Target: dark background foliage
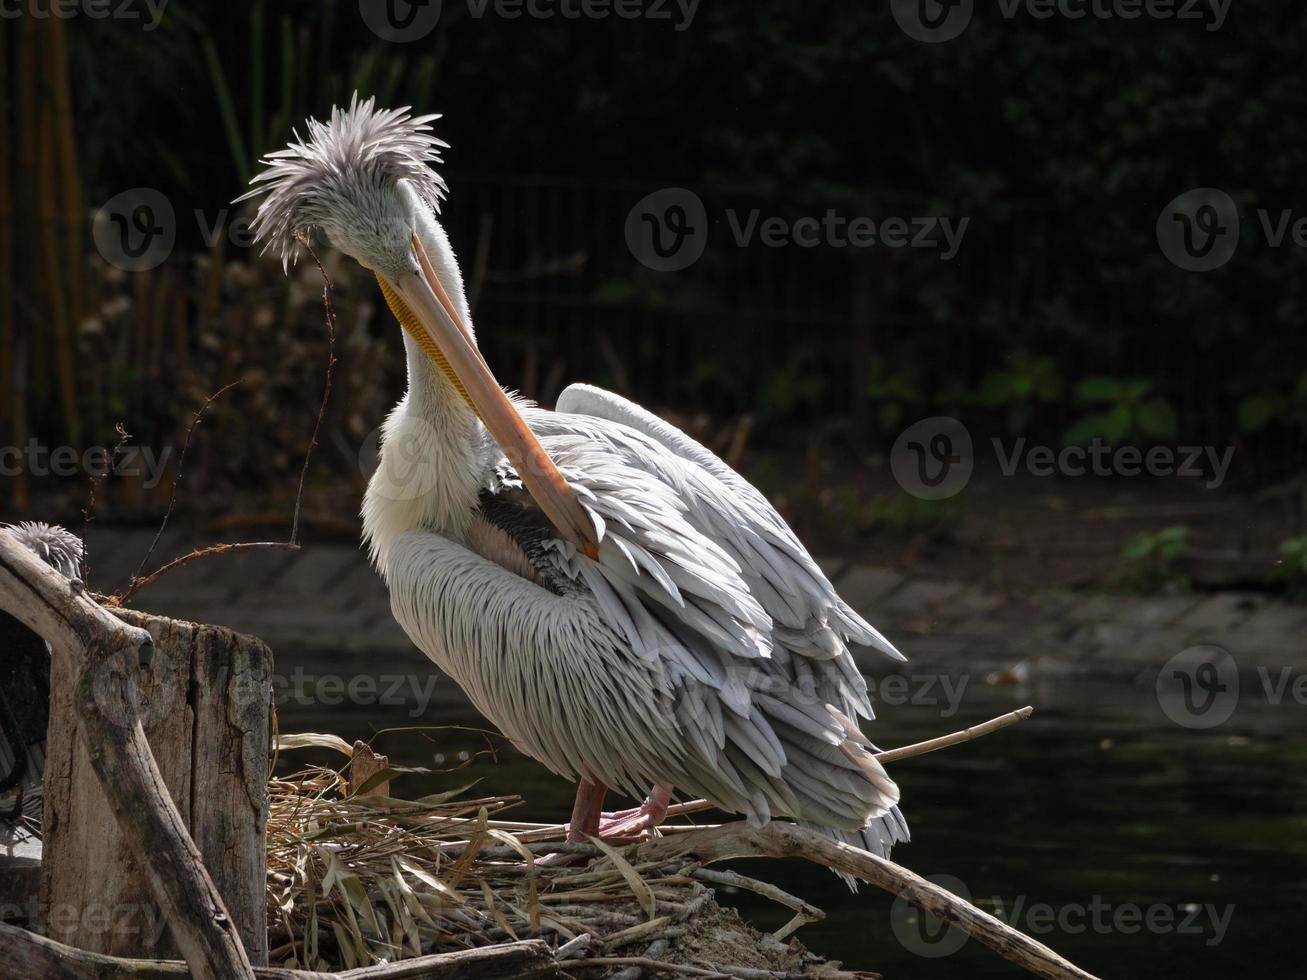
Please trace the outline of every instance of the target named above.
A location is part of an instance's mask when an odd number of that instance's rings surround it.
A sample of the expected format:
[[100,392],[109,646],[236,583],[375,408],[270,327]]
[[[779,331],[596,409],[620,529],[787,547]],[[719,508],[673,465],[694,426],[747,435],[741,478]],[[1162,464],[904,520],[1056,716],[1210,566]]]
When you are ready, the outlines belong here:
[[[1307,148],[1301,64],[1304,9],[1248,0],[1233,5],[1219,31],[1207,20],[1004,17],[1001,5],[979,3],[971,27],[948,44],[920,44],[897,27],[887,3],[703,0],[686,30],[671,21],[473,16],[470,4],[446,2],[436,29],[416,44],[389,44],[366,29],[355,2],[172,0],[156,31],[114,19],[67,21],[67,60],[84,218],[124,187],[160,188],[180,214],[177,264],[194,255],[198,268],[176,273],[192,349],[215,324],[212,260],[249,261],[248,248],[205,242],[195,209],[212,223],[253,172],[255,157],[283,144],[308,113],[322,117],[354,92],[445,114],[438,131],[449,141],[447,223],[466,265],[483,249],[477,308],[483,344],[502,377],[547,402],[572,378],[616,386],[649,403],[730,418],[749,412],[765,422],[759,443],[815,427],[854,451],[883,450],[911,419],[951,413],[979,432],[1046,441],[1238,445],[1244,485],[1281,478],[1300,466],[1307,404],[1301,247],[1270,247],[1257,212],[1295,208]],[[961,250],[951,262],[917,249],[737,248],[722,216],[758,207],[763,215],[938,216],[970,220]],[[655,274],[636,262],[621,237],[626,212],[648,191],[682,185],[704,198],[713,227],[705,258],[684,273]],[[1172,197],[1200,185],[1229,192],[1243,216],[1241,249],[1227,265],[1208,274],[1179,270],[1159,250],[1154,225]],[[140,374],[126,363],[121,393],[90,412],[100,441],[120,410],[135,411],[137,428],[173,426],[218,379],[201,373],[176,405],[140,402]],[[374,421],[401,384],[397,358],[378,358],[375,391],[359,392],[354,408]],[[61,402],[50,372],[34,374],[27,418],[58,419]],[[23,31],[47,28],[6,24],[9,72],[22,70]],[[23,137],[17,91],[4,105],[11,134]],[[387,337],[388,323],[365,306],[366,337]],[[274,343],[262,367],[274,376],[287,351]],[[273,303],[284,286],[268,276],[260,294]],[[309,350],[315,327],[311,310],[298,336]],[[12,197],[22,218],[21,167]]]

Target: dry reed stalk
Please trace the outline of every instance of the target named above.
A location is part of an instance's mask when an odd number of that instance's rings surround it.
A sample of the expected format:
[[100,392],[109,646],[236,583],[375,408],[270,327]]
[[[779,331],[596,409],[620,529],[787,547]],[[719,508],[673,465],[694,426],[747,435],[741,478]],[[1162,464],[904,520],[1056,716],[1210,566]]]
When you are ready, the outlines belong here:
[[[610,955],[657,937],[672,938],[709,904],[712,890],[695,877],[697,866],[681,860],[633,862],[631,852],[605,844],[525,843],[507,828],[518,822],[493,818],[518,802],[515,797],[460,798],[458,791],[408,801],[376,795],[350,795],[343,771],[312,767],[290,776],[270,779],[269,856],[269,918],[275,952],[289,961],[318,968],[416,956],[423,951],[480,947],[524,936],[540,936],[558,946],[588,933],[588,949]],[[533,855],[564,850],[585,855],[591,862],[578,866],[538,862]],[[327,736],[285,737],[284,746],[342,747]],[[771,896],[815,919],[822,913],[778,890]]]

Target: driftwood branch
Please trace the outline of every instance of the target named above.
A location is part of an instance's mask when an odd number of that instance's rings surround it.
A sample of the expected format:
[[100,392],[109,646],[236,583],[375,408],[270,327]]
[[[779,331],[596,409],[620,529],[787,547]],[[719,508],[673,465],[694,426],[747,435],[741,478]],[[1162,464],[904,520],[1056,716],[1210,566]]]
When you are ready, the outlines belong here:
[[129,665],[146,662],[153,642],[146,631],[123,623],[24,548],[9,532],[0,529],[0,606],[63,652],[78,668],[77,696],[82,713],[87,750],[96,766],[104,792],[169,924],[172,934],[195,978],[253,978],[254,972],[234,926],[157,768],[135,707],[119,686],[105,683],[113,674],[112,665],[125,657]]
[[1046,980],[1096,980],[1093,976],[1061,957],[1056,952],[939,886],[890,861],[824,837],[793,824],[774,821],[764,828],[753,828],[742,822],[653,840],[637,846],[635,853],[639,861],[697,860],[706,864],[732,859],[760,857],[775,858],[799,857],[860,879],[897,896],[967,934],[1011,962]]
[[[480,980],[489,976],[501,980],[528,980],[559,976],[559,969],[547,945],[539,939],[502,945],[426,956],[383,965],[330,973],[267,967],[254,968],[252,975],[260,980]],[[171,980],[193,976],[187,963],[176,961],[128,959],[83,951],[0,922],[0,957],[9,976],[64,977],[70,980]]]

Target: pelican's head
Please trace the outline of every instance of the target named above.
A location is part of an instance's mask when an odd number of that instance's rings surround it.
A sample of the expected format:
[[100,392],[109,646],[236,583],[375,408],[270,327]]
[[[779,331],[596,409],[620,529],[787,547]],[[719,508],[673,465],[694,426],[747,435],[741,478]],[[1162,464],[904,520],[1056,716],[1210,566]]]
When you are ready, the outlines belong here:
[[333,108],[329,123],[308,119],[308,142],[300,138],[260,161],[267,168],[253,178],[254,188],[236,200],[263,196],[252,228],[266,249],[278,250],[286,267],[300,246],[297,237],[321,230],[331,243],[375,274],[391,310],[409,336],[484,423],[539,504],[564,536],[594,558],[598,553],[594,524],[494,377],[475,344],[456,260],[436,216],[447,185],[433,169],[445,144],[430,133],[436,115],[412,116],[409,109],[376,110],[372,99],[360,102],[356,94],[347,110]]
[[295,141],[260,161],[266,168],[251,181],[255,187],[236,201],[264,195],[253,224],[256,240],[279,252],[286,266],[300,247],[296,236],[321,231],[333,245],[388,281],[420,270],[410,239],[433,221],[447,187],[431,166],[442,163],[441,149],[448,145],[431,134],[431,124],[439,115],[412,116],[409,109],[376,110],[372,98],[360,103],[356,94],[347,110],[333,108],[329,123],[307,119],[308,142],[295,133]]

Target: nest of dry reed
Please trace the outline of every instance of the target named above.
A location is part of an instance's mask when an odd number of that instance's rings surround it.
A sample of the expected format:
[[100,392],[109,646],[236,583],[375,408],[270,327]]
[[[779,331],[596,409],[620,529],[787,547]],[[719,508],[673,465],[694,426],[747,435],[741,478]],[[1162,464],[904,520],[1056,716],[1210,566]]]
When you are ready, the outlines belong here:
[[[385,772],[351,792],[341,771],[312,766],[290,776],[271,779],[267,853],[271,963],[301,968],[337,970],[536,937],[555,947],[569,974],[587,976],[618,975],[682,964],[676,975],[731,977],[851,977],[823,962],[788,937],[802,924],[822,917],[822,912],[766,883],[684,862],[638,862],[630,848],[564,842],[564,827],[503,820],[502,813],[520,800],[511,796],[474,796],[469,788],[411,800],[377,794]],[[794,919],[775,934],[760,934],[714,902],[713,883],[755,890],[795,909]]]

